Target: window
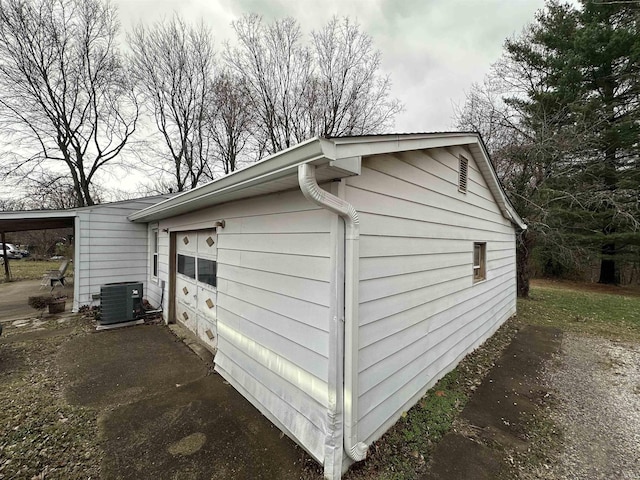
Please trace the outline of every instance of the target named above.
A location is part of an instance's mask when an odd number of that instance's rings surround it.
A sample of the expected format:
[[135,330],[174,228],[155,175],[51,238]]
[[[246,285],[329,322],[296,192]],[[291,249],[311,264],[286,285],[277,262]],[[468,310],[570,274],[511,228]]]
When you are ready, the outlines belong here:
[[152,262],[152,268],[153,278],[158,278],[158,230],[154,229],[152,232],[152,249],[153,253]]
[[467,193],[468,173],[468,159],[461,155],[459,157],[459,191],[463,193]]
[[201,258],[198,258],[198,281],[201,282],[206,283],[216,288],[216,283],[217,265],[215,261],[205,259]]
[[486,243],[474,243],[473,262],[473,278],[474,282],[480,281],[486,279]]
[[195,259],[194,257],[178,254],[177,263],[177,271],[181,274],[189,277],[193,279],[197,278],[196,277],[195,266]]

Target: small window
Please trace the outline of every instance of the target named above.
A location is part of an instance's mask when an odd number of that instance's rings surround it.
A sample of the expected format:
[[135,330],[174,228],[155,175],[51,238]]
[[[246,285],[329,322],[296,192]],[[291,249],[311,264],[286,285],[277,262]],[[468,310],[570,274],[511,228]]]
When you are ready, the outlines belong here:
[[486,279],[486,243],[474,243],[473,264],[473,276],[474,282],[480,281]]
[[463,193],[467,193],[468,173],[468,159],[461,155],[459,158],[459,191]]
[[152,235],[152,244],[153,254],[152,261],[153,277],[156,278],[158,277],[158,230],[154,228]]
[[198,258],[198,281],[201,282],[206,283],[216,288],[216,283],[217,265],[215,261],[205,259],[201,258]]
[[177,263],[177,271],[181,274],[189,277],[193,279],[197,278],[196,277],[195,266],[195,259],[194,257],[178,254]]

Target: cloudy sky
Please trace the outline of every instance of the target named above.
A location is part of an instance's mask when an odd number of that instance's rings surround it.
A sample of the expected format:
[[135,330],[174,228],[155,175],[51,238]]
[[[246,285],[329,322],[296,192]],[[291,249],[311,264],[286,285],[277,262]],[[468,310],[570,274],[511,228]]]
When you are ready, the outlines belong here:
[[289,16],[296,18],[305,33],[318,28],[335,15],[353,17],[373,39],[375,46],[383,52],[383,69],[391,75],[394,96],[403,102],[406,110],[396,118],[395,132],[435,131],[451,129],[453,105],[463,102],[465,92],[473,82],[480,82],[490,66],[500,55],[505,38],[519,33],[525,25],[533,20],[535,12],[543,6],[543,0],[112,0],[118,5],[122,27],[125,31],[138,22],[150,23],[171,15],[175,11],[190,21],[203,20],[213,31],[218,47],[234,37],[231,22],[246,13],[257,13],[267,20]]

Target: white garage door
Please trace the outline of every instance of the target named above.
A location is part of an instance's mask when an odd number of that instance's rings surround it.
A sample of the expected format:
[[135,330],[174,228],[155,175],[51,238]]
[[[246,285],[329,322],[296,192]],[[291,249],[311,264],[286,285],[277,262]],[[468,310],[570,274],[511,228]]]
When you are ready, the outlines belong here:
[[216,348],[217,344],[216,314],[217,252],[217,242],[216,229],[184,232],[177,232],[176,237],[176,317],[209,346]]

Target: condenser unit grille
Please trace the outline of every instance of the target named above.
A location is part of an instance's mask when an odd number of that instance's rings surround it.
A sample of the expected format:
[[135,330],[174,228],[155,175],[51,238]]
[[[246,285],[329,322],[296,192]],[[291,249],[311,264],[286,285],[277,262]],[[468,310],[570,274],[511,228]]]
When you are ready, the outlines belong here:
[[100,301],[100,308],[101,312],[100,319],[100,324],[110,324],[131,321],[137,319],[141,311],[141,304],[143,293],[143,286],[142,282],[121,282],[108,284],[101,286]]

